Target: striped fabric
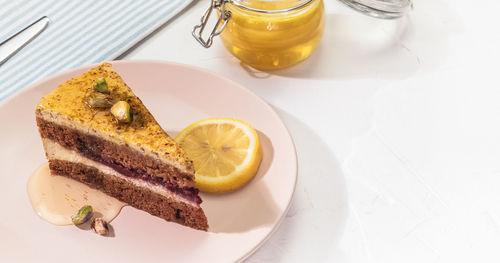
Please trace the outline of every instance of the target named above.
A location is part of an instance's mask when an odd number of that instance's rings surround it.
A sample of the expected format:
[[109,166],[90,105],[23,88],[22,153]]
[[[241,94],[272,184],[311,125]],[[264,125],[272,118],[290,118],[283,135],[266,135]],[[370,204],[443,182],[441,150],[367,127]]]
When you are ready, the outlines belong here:
[[114,59],[157,28],[188,5],[193,0],[0,0],[0,43],[35,20],[45,15],[51,20],[47,28],[39,36],[0,67],[0,101],[40,79],[64,70],[88,64]]

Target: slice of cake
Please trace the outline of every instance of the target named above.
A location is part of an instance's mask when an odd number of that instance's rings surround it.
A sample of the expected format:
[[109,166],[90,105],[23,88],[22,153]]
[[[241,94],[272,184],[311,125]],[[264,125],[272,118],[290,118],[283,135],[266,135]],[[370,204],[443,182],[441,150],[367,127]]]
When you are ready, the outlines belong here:
[[181,148],[167,134],[159,125],[148,110],[114,70],[109,63],[104,63],[75,78],[69,80],[41,99],[36,108],[36,119],[50,168],[52,174],[64,176],[77,180],[106,193],[132,206],[164,219],[197,229],[208,230],[207,219],[200,205],[202,201],[198,194],[194,179],[194,167]]

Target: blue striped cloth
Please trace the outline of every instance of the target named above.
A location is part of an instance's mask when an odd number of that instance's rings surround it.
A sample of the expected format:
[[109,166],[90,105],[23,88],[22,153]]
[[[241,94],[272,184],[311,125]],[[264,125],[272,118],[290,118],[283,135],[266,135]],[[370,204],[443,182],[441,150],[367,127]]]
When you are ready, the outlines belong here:
[[0,101],[38,80],[64,70],[88,64],[114,59],[145,37],[187,6],[193,0],[30,0],[0,0],[0,43],[37,19],[45,15],[51,20],[47,28],[34,40],[6,62],[0,66]]

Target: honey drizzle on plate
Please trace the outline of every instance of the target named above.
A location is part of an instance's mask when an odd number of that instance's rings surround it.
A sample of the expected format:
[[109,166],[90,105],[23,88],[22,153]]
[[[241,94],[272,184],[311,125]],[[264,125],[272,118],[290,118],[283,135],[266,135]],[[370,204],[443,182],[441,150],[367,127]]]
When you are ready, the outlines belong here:
[[101,217],[108,222],[115,218],[126,204],[97,190],[93,189],[86,185],[77,181],[61,176],[52,175],[47,162],[34,172],[28,181],[27,188],[29,198],[32,206],[38,216],[44,220],[55,225],[72,225],[71,217],[84,205],[92,205],[95,217]]

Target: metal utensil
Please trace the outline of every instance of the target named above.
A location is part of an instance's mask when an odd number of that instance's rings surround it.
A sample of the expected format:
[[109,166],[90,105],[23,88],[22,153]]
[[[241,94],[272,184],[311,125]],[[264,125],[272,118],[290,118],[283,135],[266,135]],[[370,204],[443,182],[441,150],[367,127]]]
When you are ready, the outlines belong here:
[[28,44],[34,39],[46,28],[50,21],[50,20],[47,16],[43,16],[10,37],[4,41],[0,43],[0,66],[5,62]]

